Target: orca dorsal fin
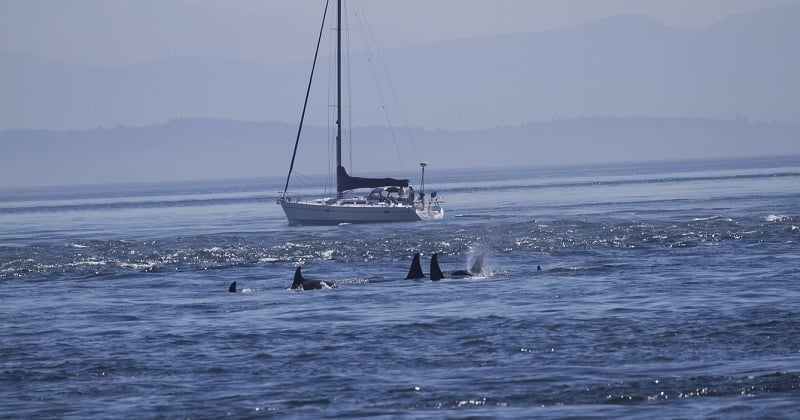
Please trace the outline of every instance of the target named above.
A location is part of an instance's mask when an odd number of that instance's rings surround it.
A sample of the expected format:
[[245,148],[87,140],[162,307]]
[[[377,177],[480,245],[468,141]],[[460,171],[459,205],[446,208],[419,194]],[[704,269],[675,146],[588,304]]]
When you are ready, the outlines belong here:
[[228,292],[231,293],[236,293],[237,291],[237,282],[235,281],[233,281],[230,285],[228,289]]
[[416,253],[413,258],[413,260],[406,279],[417,279],[426,278],[422,270],[420,262],[420,254]]
[[438,261],[438,257],[437,253],[434,253],[431,258],[430,267],[430,276],[431,280],[436,281],[443,279],[445,277],[440,268]]
[[303,288],[303,285],[304,279],[301,272],[301,268],[299,265],[296,269],[291,289]]

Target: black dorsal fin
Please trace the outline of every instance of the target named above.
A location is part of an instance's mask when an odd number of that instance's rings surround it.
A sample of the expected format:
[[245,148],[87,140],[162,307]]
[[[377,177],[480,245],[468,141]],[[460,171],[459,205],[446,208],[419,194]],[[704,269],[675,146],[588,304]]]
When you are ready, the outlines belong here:
[[293,282],[291,289],[295,289],[298,288],[302,289],[303,285],[304,279],[301,272],[301,268],[299,265],[296,269]]
[[437,253],[434,253],[431,258],[430,267],[430,276],[431,280],[436,281],[443,279],[445,277],[440,268],[438,261],[438,257]]
[[422,270],[420,262],[420,253],[415,253],[414,257],[406,279],[417,279],[426,278]]
[[236,293],[237,291],[237,285],[236,281],[233,281],[230,285],[228,291],[228,292],[232,293]]

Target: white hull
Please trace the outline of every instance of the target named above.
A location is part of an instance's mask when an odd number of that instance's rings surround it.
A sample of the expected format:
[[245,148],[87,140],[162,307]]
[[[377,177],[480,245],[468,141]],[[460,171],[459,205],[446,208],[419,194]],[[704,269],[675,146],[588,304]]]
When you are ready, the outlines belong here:
[[444,210],[437,206],[421,209],[415,206],[405,205],[395,205],[382,203],[350,204],[340,202],[336,200],[317,200],[304,202],[290,201],[282,199],[277,202],[282,206],[290,225],[327,225],[398,222],[405,222],[427,220],[437,220],[443,218]]

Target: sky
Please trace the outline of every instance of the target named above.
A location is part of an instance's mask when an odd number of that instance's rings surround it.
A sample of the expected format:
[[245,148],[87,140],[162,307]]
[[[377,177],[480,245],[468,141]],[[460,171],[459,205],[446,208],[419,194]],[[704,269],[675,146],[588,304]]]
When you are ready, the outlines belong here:
[[[305,73],[326,0],[0,0],[0,76],[4,75],[2,58],[17,54],[45,59],[47,68],[76,69],[83,74],[107,74],[85,66],[136,72],[147,66],[136,66],[176,58],[222,58],[255,65],[258,78],[267,67],[303,68],[299,86],[305,87]],[[800,4],[798,0],[362,0],[360,10],[367,18],[380,49],[432,44],[443,41],[491,37],[515,33],[537,33],[572,27],[603,18],[624,15],[645,15],[667,26],[691,30],[706,28],[730,16],[766,8]],[[442,84],[424,93],[439,94],[433,99],[461,102],[441,105],[474,126],[421,124],[413,118],[411,124],[429,128],[474,129],[507,126],[533,121],[600,116],[627,118],[640,116],[667,117],[738,118],[739,108],[789,109],[784,115],[797,116],[797,87],[783,90],[781,101],[757,83],[736,83],[737,73],[714,68],[733,82],[725,104],[717,104],[727,93],[724,88],[710,96],[717,113],[697,113],[689,96],[679,98],[681,113],[657,113],[639,103],[624,103],[627,97],[602,90],[602,82],[574,93],[538,101],[545,110],[538,113],[534,106],[518,107],[525,115],[512,121],[484,120],[469,114],[481,106],[493,107],[492,99],[459,97],[464,89],[460,83],[449,91],[442,90]],[[116,94],[119,104],[103,98],[85,109],[93,118],[107,115],[102,111],[120,108],[126,117],[141,113],[139,121],[116,121],[116,113],[99,124],[93,123],[40,126],[21,123],[10,111],[2,128],[54,129],[61,130],[163,124],[171,119],[200,117],[254,120],[250,116],[218,115],[213,113],[150,116],[142,106]],[[62,87],[66,93],[83,98],[85,90],[70,91],[71,86],[24,85],[12,72],[7,97],[21,96],[4,104],[19,114],[49,117],[39,106],[47,101],[58,117],[68,118],[63,103],[54,100],[53,91]],[[291,87],[292,100],[278,100],[277,88],[258,98],[272,101],[286,109],[289,117],[270,114],[262,103],[242,101],[241,95],[231,99],[227,110],[242,107],[260,116],[255,120],[295,122],[296,110],[284,104],[300,100],[299,88]],[[38,172],[35,159],[30,162],[14,162],[18,170],[4,172],[0,164],[0,185],[24,185],[25,181],[16,177],[27,168]],[[191,101],[197,84],[182,71],[179,78],[191,87],[186,95],[175,94],[166,99],[153,95],[166,103],[173,97]],[[42,185],[84,181],[70,180],[67,169],[36,182]],[[763,112],[753,119],[760,121],[781,121],[797,124],[793,120]],[[263,162],[258,160],[239,175],[263,174]],[[98,178],[119,183],[139,179],[135,174],[109,180],[107,173],[98,173]],[[557,101],[570,102],[570,114],[553,114]],[[600,105],[592,108],[585,99],[593,88]],[[664,97],[655,94],[650,102],[656,105],[666,102]],[[692,90],[695,74],[686,75],[689,94]],[[146,108],[157,108],[153,100],[145,100]],[[100,85],[125,85],[101,79]],[[781,67],[768,62],[763,64],[780,72]],[[750,67],[741,64],[736,70],[746,73]],[[177,174],[189,172],[176,167],[170,169]],[[615,153],[610,147],[603,158],[607,159]],[[25,108],[14,103],[16,99],[31,106]],[[186,111],[177,100],[176,112]],[[443,115],[430,115],[438,124]],[[228,164],[234,169],[237,164],[235,156]],[[769,87],[769,77],[762,77],[763,85]],[[69,106],[80,109],[78,98]],[[92,173],[99,167],[87,167],[85,172]],[[285,77],[276,77],[283,85],[288,83]],[[750,95],[735,96],[741,91],[748,91]],[[650,84],[664,85],[662,78]],[[50,61],[66,64],[52,67]],[[4,155],[14,155],[14,151],[4,150]],[[498,76],[490,73],[487,82]],[[30,94],[39,87],[38,96]],[[525,143],[519,147],[536,148]],[[490,94],[500,90],[487,88]]]
[[[223,57],[249,61],[266,65],[308,60],[308,45],[313,42],[324,0],[1,0],[0,5],[0,50],[10,50],[70,63],[101,65],[127,65],[179,56]],[[797,0],[426,0],[361,0],[362,7],[382,48],[414,45],[446,40],[522,32],[537,32],[572,26],[599,18],[624,14],[644,14],[670,26],[696,28],[709,25],[727,16],[760,8],[796,3]]]

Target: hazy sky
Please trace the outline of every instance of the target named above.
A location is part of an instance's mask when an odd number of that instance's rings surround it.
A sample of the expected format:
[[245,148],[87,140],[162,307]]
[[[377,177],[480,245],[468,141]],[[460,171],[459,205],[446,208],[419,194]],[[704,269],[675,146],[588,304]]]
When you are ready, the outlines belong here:
[[[322,0],[1,0],[0,5],[0,49],[19,51],[61,61],[86,64],[121,65],[179,56],[227,57],[268,64],[307,60],[324,4]],[[631,13],[648,15],[667,25],[686,27],[703,27],[728,15],[766,7],[795,3],[799,0],[408,0],[361,0],[362,7],[382,48],[409,45],[441,40],[517,32],[534,32],[570,26],[602,17]]]
[[[24,128],[65,130],[128,125],[145,127],[179,118],[198,117],[296,123],[325,0],[0,0],[0,89],[0,129]],[[762,21],[760,39],[748,24],[734,26],[736,43],[701,51],[701,56],[661,54],[631,32],[621,32],[636,61],[594,58],[592,48],[574,54],[554,55],[546,46],[536,50],[551,58],[550,66],[503,65],[483,74],[464,57],[473,58],[476,41],[418,48],[414,51],[438,51],[432,60],[403,60],[406,87],[419,90],[405,102],[412,126],[471,130],[569,118],[608,116],[623,118],[636,116],[732,119],[740,115],[758,121],[781,121],[796,125],[799,118],[794,35],[781,36],[786,27],[793,28],[793,14],[779,14],[782,19]],[[792,4],[800,4],[798,0],[360,0],[361,8],[381,49],[513,33],[540,32],[576,26],[602,18],[627,14],[646,15],[667,26],[690,29],[673,31],[691,35],[714,31],[698,31],[732,15]],[[228,160],[214,153],[211,163],[188,159],[160,152],[137,158],[122,154],[117,143],[72,159],[51,153],[52,165],[42,156],[47,154],[18,141],[19,150],[0,150],[0,186],[139,181],[146,179],[172,179],[257,176],[284,172],[287,152],[243,163],[241,150],[229,150]],[[592,157],[596,162],[664,158],[648,146],[635,154],[622,155],[618,139],[609,137]],[[769,152],[771,144],[750,143],[738,149],[725,138],[710,149],[741,157],[760,146]],[[433,86],[414,80],[414,69],[436,74],[424,64],[443,71]],[[552,163],[575,163],[572,151],[554,146]],[[515,147],[537,157],[540,144],[528,139],[516,140]],[[442,160],[471,164],[473,156],[459,156],[450,143]],[[202,59],[172,60],[182,65],[173,77],[171,62],[151,62],[177,57]],[[537,68],[539,78],[505,70]],[[294,138],[290,135],[268,139],[288,147]],[[473,86],[453,76],[465,68]],[[780,23],[778,36],[762,27],[776,21]],[[481,163],[487,166],[506,164],[506,156]],[[784,144],[784,149],[796,154],[800,144]],[[579,53],[598,61],[587,67]],[[511,87],[495,81],[522,79]],[[769,40],[747,49],[748,40]],[[679,57],[666,65],[658,61],[665,57]],[[626,72],[616,67],[621,60],[628,63]],[[32,59],[27,54],[67,65]],[[613,21],[648,21],[629,17]],[[554,47],[560,54],[569,43]],[[456,71],[446,66],[460,62]],[[226,143],[214,140],[207,147]],[[499,52],[496,45],[484,51]]]

